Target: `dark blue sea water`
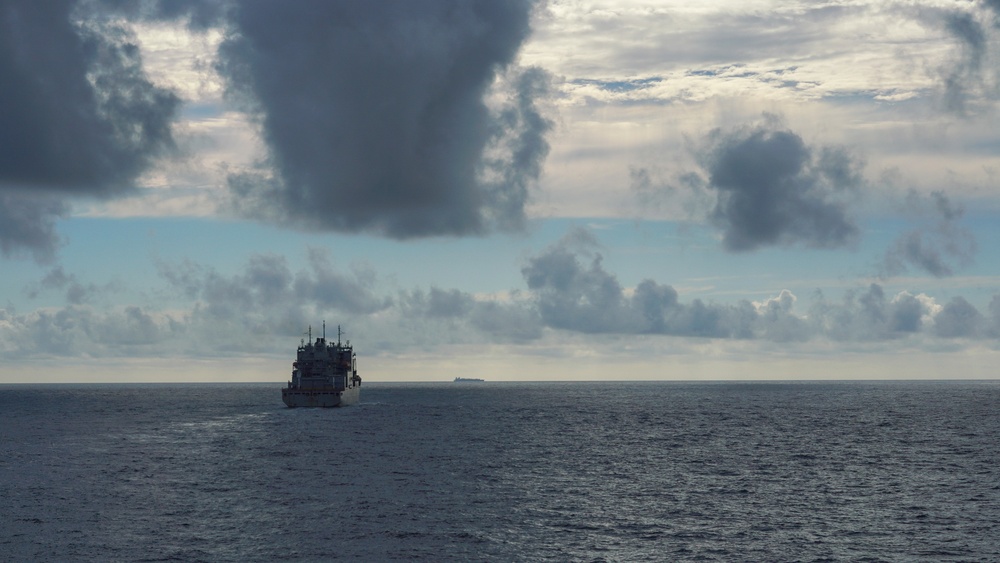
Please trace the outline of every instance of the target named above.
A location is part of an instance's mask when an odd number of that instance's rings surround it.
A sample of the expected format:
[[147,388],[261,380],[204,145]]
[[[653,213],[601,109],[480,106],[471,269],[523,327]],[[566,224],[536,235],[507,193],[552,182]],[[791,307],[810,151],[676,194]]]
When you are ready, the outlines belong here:
[[0,386],[0,561],[271,561],[275,560],[580,561],[733,561],[737,560],[998,561],[1000,552],[1000,384],[994,383],[594,383],[366,384],[360,405],[342,409],[287,409],[280,403],[279,384],[183,385]]

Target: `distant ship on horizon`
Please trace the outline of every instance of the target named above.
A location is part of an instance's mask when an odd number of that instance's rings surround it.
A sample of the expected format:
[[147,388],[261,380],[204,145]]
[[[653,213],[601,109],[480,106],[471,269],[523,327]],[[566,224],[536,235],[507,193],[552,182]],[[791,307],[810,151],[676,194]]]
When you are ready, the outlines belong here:
[[471,378],[455,377],[454,382],[459,383],[482,382],[486,381],[484,379],[476,378]]

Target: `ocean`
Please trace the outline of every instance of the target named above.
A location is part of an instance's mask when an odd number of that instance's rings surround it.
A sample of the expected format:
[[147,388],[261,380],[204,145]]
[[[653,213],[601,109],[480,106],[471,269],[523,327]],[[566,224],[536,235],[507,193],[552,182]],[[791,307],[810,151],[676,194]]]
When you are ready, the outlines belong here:
[[646,383],[364,383],[361,404],[343,409],[287,409],[280,401],[280,384],[76,385],[0,386],[0,560],[7,561],[724,561],[1000,561],[1000,382]]

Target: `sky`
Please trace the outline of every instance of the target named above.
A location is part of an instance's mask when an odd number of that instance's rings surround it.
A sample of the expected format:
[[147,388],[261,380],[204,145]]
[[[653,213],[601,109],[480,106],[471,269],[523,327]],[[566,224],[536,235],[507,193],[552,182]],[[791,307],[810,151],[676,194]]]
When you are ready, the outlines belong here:
[[511,0],[301,1],[215,0],[0,0],[0,383],[287,380],[299,341],[341,328],[359,355],[359,372],[367,381],[446,381],[458,376],[503,380],[993,379],[1000,363],[1000,184],[1000,4],[997,0],[657,1]]

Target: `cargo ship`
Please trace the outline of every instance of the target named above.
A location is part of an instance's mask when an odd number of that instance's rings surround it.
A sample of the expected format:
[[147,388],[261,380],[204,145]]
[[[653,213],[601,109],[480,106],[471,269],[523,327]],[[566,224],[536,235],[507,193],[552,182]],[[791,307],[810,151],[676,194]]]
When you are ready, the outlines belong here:
[[453,382],[459,383],[482,382],[484,382],[484,379],[476,378],[472,378],[456,377]]
[[292,363],[292,379],[282,391],[282,400],[289,407],[337,407],[353,405],[359,401],[361,381],[356,368],[356,356],[349,341],[341,342],[342,332],[338,325],[338,338],[336,343],[327,342],[324,322],[323,335],[312,342],[311,326],[308,331],[308,341],[303,339],[298,348],[296,360]]

